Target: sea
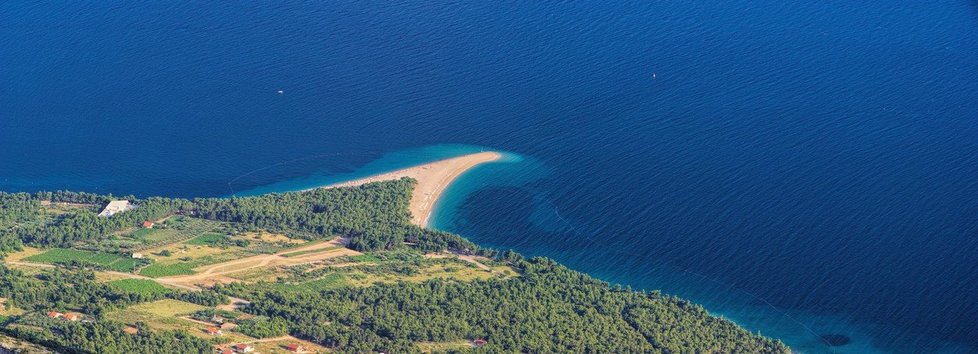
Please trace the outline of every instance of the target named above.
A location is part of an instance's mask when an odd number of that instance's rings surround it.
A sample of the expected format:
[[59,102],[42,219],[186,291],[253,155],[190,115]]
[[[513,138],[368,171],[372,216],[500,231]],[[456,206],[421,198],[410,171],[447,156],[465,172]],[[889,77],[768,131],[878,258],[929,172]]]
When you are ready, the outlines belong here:
[[466,172],[437,205],[433,227],[459,233],[485,246],[552,258],[571,268],[637,290],[660,290],[696,303],[753,331],[785,341],[797,353],[978,353],[978,0],[892,1],[711,1],[288,1],[260,1],[0,1],[0,191],[74,190],[140,196],[225,197],[297,190],[481,150],[504,151],[505,159]]

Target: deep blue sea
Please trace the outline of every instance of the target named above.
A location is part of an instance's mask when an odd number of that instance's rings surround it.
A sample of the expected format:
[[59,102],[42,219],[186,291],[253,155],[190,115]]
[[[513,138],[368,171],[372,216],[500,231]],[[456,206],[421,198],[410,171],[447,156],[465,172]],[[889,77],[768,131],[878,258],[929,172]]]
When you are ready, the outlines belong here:
[[[0,191],[27,191],[65,189],[144,196],[228,196],[297,189],[483,149],[505,150],[507,159],[466,173],[439,204],[434,224],[489,246],[551,257],[577,270],[639,289],[658,289],[701,303],[710,311],[785,342],[802,353],[978,352],[978,0],[902,1],[694,1],[545,1],[218,2],[0,1]],[[831,348],[818,338],[831,333],[848,336],[851,343]]]

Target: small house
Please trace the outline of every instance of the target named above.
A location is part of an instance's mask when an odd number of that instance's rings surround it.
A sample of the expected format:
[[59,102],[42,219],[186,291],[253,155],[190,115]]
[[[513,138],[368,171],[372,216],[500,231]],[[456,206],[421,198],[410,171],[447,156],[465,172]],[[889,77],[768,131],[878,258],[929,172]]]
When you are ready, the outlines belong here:
[[144,229],[145,228],[150,229],[154,227],[155,223],[151,221],[147,220],[145,221],[144,221],[142,225]]
[[80,319],[80,315],[76,313],[66,313],[65,315],[64,313],[64,318],[69,321],[77,321]]
[[212,335],[223,335],[223,333],[219,328],[211,326],[208,326],[205,331],[209,334]]
[[292,343],[288,345],[287,344],[286,348],[288,351],[296,353],[304,352],[305,351],[304,347],[303,347],[297,343]]
[[476,347],[481,347],[487,344],[487,341],[484,339],[479,338],[472,341],[472,345]]
[[132,335],[138,334],[138,329],[134,327],[130,326],[128,326],[123,329],[123,331],[124,333]]
[[233,347],[236,352],[241,353],[249,353],[254,351],[256,349],[252,346],[247,344],[241,343],[242,344],[237,344]]
[[210,322],[219,324],[224,323],[224,318],[218,315],[214,315],[210,318]]
[[59,312],[54,311],[50,311],[46,313],[49,318],[59,318],[63,316],[63,314]]
[[131,254],[131,258],[136,259],[142,259],[144,257],[142,253],[135,252]]

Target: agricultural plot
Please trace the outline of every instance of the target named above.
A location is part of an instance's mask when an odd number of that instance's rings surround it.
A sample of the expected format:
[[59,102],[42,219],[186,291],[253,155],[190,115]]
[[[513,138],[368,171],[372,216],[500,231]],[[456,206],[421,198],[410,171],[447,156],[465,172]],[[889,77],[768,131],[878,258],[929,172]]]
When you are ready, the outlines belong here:
[[217,246],[223,243],[227,237],[222,234],[210,232],[207,232],[190,240],[185,243],[189,245]]
[[341,246],[333,246],[324,248],[317,249],[313,249],[283,253],[279,256],[286,257],[294,257],[313,254],[332,251],[337,249],[344,248]]
[[[160,246],[143,250],[145,254],[153,260],[152,264],[141,269],[140,274],[149,277],[164,277],[196,274],[195,269],[209,265],[233,261],[256,255],[273,253],[281,249],[310,244],[303,240],[290,239],[282,235],[263,233],[250,233],[228,237],[222,234],[214,232],[204,232],[194,238],[178,243]],[[335,250],[341,247],[335,246],[331,250]]]
[[[320,265],[334,258],[357,255],[361,253],[342,247],[336,247],[340,245],[340,240],[333,240],[326,242],[309,243],[286,253],[313,250],[318,251],[291,257],[283,257],[282,253],[276,254],[261,254],[235,258],[231,260],[198,267],[193,269],[194,274],[190,275],[168,277],[164,280],[170,284],[195,285],[203,284],[207,286],[217,283],[226,283],[245,280],[241,278],[260,280],[263,279],[274,280],[285,268],[300,265]],[[227,251],[235,249],[235,246],[218,249]],[[205,249],[217,249],[203,246],[193,246]],[[237,248],[241,251],[248,252],[248,249]]]
[[140,262],[139,260],[113,253],[101,252],[97,252],[82,250],[56,248],[24,258],[25,261],[32,262],[54,264],[60,263],[77,262],[96,264],[111,270],[122,272],[132,272]]
[[220,222],[188,217],[177,216],[169,219],[160,228],[144,229],[139,229],[131,233],[128,237],[133,240],[138,241],[139,245],[134,250],[143,250],[193,239],[206,234],[222,225]]
[[[218,337],[208,334],[204,331],[210,324],[193,320],[188,318],[192,313],[208,308],[200,305],[170,299],[165,299],[152,302],[139,304],[124,309],[111,312],[105,316],[109,319],[131,325],[141,321],[154,330],[182,330],[201,338],[209,339]],[[254,341],[254,338],[235,333],[225,333],[221,338],[236,342]]]
[[172,276],[194,274],[193,268],[196,266],[191,263],[184,263],[172,263],[168,264],[162,263],[154,263],[147,266],[140,270],[139,274],[148,277],[154,278]]
[[186,242],[180,244],[172,245],[146,250],[147,256],[153,259],[153,263],[139,270],[141,275],[152,277],[160,277],[195,274],[194,268],[212,264],[230,261],[253,255],[254,253],[248,249],[236,246],[214,247],[195,245],[190,245]]
[[108,283],[109,285],[125,292],[149,296],[158,295],[163,295],[171,293],[171,289],[165,287],[154,281],[145,279],[121,279],[119,280],[115,280]]
[[[400,281],[418,283],[434,279],[439,279],[469,282],[478,280],[501,279],[512,277],[519,273],[507,266],[500,266],[492,267],[488,271],[466,261],[453,258],[443,258],[441,259],[425,259],[417,266],[410,266],[402,264],[392,268],[390,263],[377,263],[366,265],[360,265],[360,263],[344,264],[348,266],[326,269],[319,269],[306,274],[298,273],[293,275],[293,280],[284,279],[271,285],[275,289],[286,291],[303,292],[313,292],[351,286],[360,287],[369,286],[380,283],[392,283]],[[308,279],[313,274],[323,274],[311,280],[294,280],[297,279]],[[381,260],[377,256],[366,254],[374,259]]]

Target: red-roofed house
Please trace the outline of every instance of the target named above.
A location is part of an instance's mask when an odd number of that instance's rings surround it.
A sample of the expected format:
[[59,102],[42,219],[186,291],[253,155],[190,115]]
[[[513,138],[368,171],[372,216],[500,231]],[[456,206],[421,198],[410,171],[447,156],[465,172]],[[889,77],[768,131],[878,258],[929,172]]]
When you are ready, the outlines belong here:
[[206,333],[213,335],[222,335],[223,333],[221,330],[216,327],[211,326],[206,328]]
[[305,351],[304,347],[303,347],[297,343],[292,343],[288,345],[287,344],[286,349],[292,352],[299,353]]
[[67,313],[63,315],[65,319],[71,321],[77,321],[80,319],[80,315],[75,313]]
[[47,311],[47,316],[51,318],[58,318],[63,316],[63,314],[59,312],[53,311],[49,311],[48,313]]
[[472,341],[472,344],[477,347],[481,347],[487,344],[487,341],[483,339],[479,338],[481,339],[476,339]]
[[147,220],[145,221],[144,221],[142,225],[144,229],[145,228],[153,228],[155,224],[154,222]]
[[233,346],[234,350],[238,352],[239,353],[248,353],[252,352],[256,349],[255,348],[247,344],[241,343],[242,344],[237,344]]

